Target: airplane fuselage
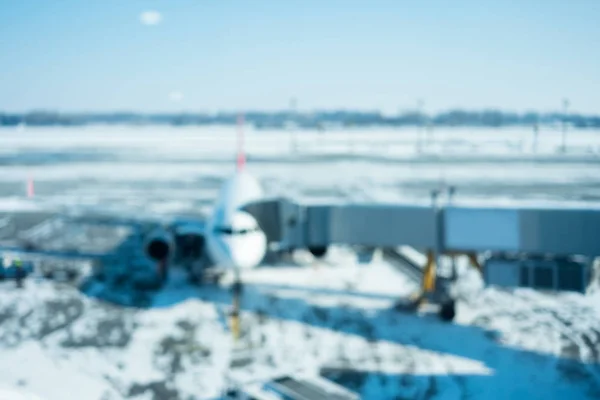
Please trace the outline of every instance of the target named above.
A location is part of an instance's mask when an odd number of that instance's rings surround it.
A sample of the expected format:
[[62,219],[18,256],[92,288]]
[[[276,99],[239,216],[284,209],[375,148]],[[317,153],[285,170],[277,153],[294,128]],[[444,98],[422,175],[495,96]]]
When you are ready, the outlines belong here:
[[267,246],[266,237],[253,216],[242,210],[242,206],[250,202],[261,198],[263,193],[259,183],[254,177],[244,170],[239,170],[224,183],[207,224],[206,239],[209,255],[217,267],[237,269],[247,269],[256,267],[264,258]]

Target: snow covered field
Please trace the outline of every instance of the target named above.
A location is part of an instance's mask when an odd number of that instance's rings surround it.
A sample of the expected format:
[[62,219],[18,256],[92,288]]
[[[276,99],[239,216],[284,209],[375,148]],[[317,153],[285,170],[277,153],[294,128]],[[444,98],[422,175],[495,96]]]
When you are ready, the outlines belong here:
[[[260,178],[270,195],[282,194],[313,199],[374,200],[428,202],[430,190],[444,183],[457,186],[456,201],[518,201],[600,202],[600,131],[585,130],[569,132],[566,155],[560,153],[560,132],[542,128],[537,151],[532,151],[532,133],[523,128],[499,130],[485,129],[450,129],[433,131],[417,153],[417,129],[296,132],[298,152],[291,153],[292,133],[277,131],[255,131],[248,127],[246,141],[250,169]],[[214,197],[222,179],[234,170],[235,127],[172,128],[148,127],[87,127],[89,128],[0,129],[0,207],[14,207],[18,197],[24,194],[26,178],[33,178],[39,201],[51,204],[102,204],[131,208],[155,208],[159,210],[206,207]]]
[[[600,299],[599,295],[546,294],[528,290],[506,291],[483,287],[475,273],[465,271],[455,325],[442,323],[435,316],[406,314],[389,309],[396,298],[413,292],[415,284],[378,258],[370,265],[357,265],[352,254],[337,248],[320,264],[307,260],[249,271],[243,277],[247,283],[242,303],[244,339],[268,350],[264,365],[322,367],[325,375],[371,399],[441,399],[490,398],[591,399],[600,397]],[[231,300],[227,287],[191,287],[175,269],[167,287],[149,300],[153,307],[143,309],[119,307],[92,299],[69,287],[49,282],[27,281],[25,290],[17,291],[12,282],[0,283],[0,400],[18,392],[25,399],[176,399],[210,398],[218,394],[229,361],[231,345],[224,315]],[[247,131],[248,167],[260,178],[269,194],[318,199],[428,201],[428,192],[442,181],[458,185],[457,201],[573,201],[597,204],[600,199],[600,132],[570,131],[566,155],[558,152],[560,134],[541,131],[537,152],[532,152],[531,133],[525,130],[437,130],[420,154],[416,150],[416,129],[400,131],[298,132],[298,152],[290,155],[290,135],[279,132]],[[129,211],[207,209],[222,179],[232,172],[234,165],[235,133],[232,128],[93,128],[0,130],[0,209],[27,208],[67,204],[111,207]],[[36,199],[24,199],[27,178],[35,179]]]
[[[415,398],[422,399],[499,398],[553,398],[592,399],[600,396],[600,311],[591,307],[588,299],[572,294],[553,296],[522,289],[513,293],[493,289],[477,290],[459,304],[456,324],[441,323],[435,316],[416,316],[390,310],[393,299],[415,287],[382,262],[359,267],[346,260],[343,264],[256,270],[247,273],[242,316],[243,341],[253,343],[269,357],[257,362],[256,373],[274,364],[282,370],[294,367],[322,367],[324,374],[371,399]],[[215,397],[223,384],[232,349],[224,315],[231,298],[226,288],[212,287],[201,289],[188,285],[183,275],[175,272],[168,286],[154,298],[150,309],[125,309],[89,298],[72,288],[48,282],[28,282],[25,290],[17,291],[11,281],[1,284],[0,382],[9,387],[24,389],[45,399],[83,398],[88,399],[190,399]]]

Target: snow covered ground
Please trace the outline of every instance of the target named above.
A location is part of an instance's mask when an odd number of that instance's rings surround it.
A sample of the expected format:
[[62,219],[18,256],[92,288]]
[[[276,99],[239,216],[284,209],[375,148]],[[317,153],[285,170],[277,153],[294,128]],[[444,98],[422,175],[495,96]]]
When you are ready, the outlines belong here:
[[[541,130],[538,149],[532,150],[531,132],[524,128],[499,130],[485,129],[452,129],[436,130],[418,152],[417,129],[386,130],[382,129],[316,132],[297,131],[298,149],[294,154],[291,149],[291,134],[279,131],[255,131],[248,127],[246,142],[250,170],[259,177],[269,193],[275,195],[283,194],[311,199],[375,200],[428,202],[430,190],[443,184],[456,185],[456,201],[543,201],[600,202],[600,131],[582,130],[569,132],[566,154],[560,153],[560,132],[549,130]],[[47,204],[93,205],[98,203],[132,210],[149,207],[162,211],[184,208],[203,208],[209,205],[224,178],[230,174],[235,164],[235,129],[231,127],[174,128],[164,127],[78,127],[17,130],[0,128],[0,208],[15,207],[25,192],[25,183],[28,178],[34,179],[38,201]]]
[[[246,272],[242,310],[243,343],[250,343],[269,356],[263,361],[265,369],[274,364],[283,369],[295,367],[321,367],[325,375],[361,393],[364,398],[409,398],[424,399],[497,398],[499,393],[508,398],[597,398],[600,394],[600,310],[592,308],[582,295],[546,295],[527,290],[511,292],[477,288],[477,277],[469,276],[470,295],[459,303],[456,324],[445,324],[432,315],[412,315],[391,310],[396,295],[409,293],[415,286],[384,262],[375,260],[371,266],[355,265],[348,256],[344,264],[318,263],[301,268],[292,264]],[[50,282],[27,281],[25,290],[16,290],[12,282],[0,283],[0,318],[2,326],[0,333],[0,383],[25,390],[46,399],[82,398],[89,399],[186,399],[215,397],[223,386],[232,347],[225,315],[231,300],[227,287],[196,287],[188,285],[183,274],[175,270],[167,287],[153,298],[153,308],[137,309],[120,307],[89,298],[73,288]]]
[[[396,299],[415,290],[415,282],[399,274],[383,260],[375,259],[371,265],[358,265],[348,250],[335,248],[323,263],[313,263],[309,256],[300,254],[297,261],[245,272],[242,323],[244,340],[268,351],[264,365],[322,367],[324,374],[370,399],[555,398],[591,399],[600,397],[600,294],[583,296],[571,293],[556,295],[526,290],[483,289],[475,273],[464,271],[455,325],[440,322],[435,316],[407,314],[390,309]],[[151,308],[126,308],[102,302],[66,285],[29,280],[24,290],[16,290],[12,282],[0,282],[0,399],[189,399],[214,397],[222,387],[232,348],[225,316],[231,300],[227,287],[193,287],[175,270],[166,288],[149,299]],[[600,131],[571,131],[566,154],[557,153],[561,137],[556,131],[541,132],[537,152],[532,150],[531,133],[525,130],[438,130],[419,154],[416,149],[417,131],[408,129],[400,131],[298,132],[298,153],[290,154],[289,134],[248,130],[249,168],[260,178],[269,194],[299,196],[307,199],[428,201],[428,191],[442,182],[458,185],[457,201],[571,201],[597,205],[600,198]],[[233,171],[235,134],[232,128],[92,128],[0,130],[0,208],[9,210],[57,205],[98,206],[131,211],[206,210],[224,177]],[[25,180],[35,179],[36,198],[24,199]]]

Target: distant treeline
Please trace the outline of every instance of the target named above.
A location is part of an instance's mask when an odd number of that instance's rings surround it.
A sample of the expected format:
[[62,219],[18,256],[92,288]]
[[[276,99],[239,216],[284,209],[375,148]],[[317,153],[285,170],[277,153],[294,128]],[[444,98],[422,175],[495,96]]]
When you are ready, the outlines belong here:
[[[376,112],[354,111],[321,111],[306,113],[293,113],[288,111],[274,112],[260,112],[252,111],[244,112],[245,121],[260,129],[275,129],[293,126],[308,129],[325,129],[334,127],[399,126],[416,126],[421,125],[438,126],[493,127],[518,126],[529,126],[564,123],[581,128],[600,128],[600,116],[587,116],[575,114],[545,113],[528,112],[523,114],[493,110],[473,111],[454,110],[431,115],[427,115],[415,112],[409,112],[391,116]],[[238,113],[226,112],[212,114],[196,113],[158,113],[148,114],[119,112],[115,113],[65,113],[37,111],[25,113],[0,113],[0,126],[16,126],[20,125],[39,126],[77,126],[97,124],[124,125],[171,125],[175,126],[196,125],[231,125],[236,124]]]

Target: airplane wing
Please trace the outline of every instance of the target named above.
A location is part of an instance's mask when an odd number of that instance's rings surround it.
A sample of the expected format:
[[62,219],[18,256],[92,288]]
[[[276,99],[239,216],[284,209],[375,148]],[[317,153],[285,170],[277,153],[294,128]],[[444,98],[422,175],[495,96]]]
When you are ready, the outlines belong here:
[[132,216],[114,213],[104,213],[89,211],[80,212],[36,211],[29,212],[22,211],[18,212],[0,212],[0,253],[14,253],[51,256],[61,258],[76,258],[91,259],[105,257],[116,252],[120,246],[137,238],[138,242],[143,243],[144,237],[160,231],[162,235],[172,238],[186,234],[204,235],[205,217],[200,214],[188,214],[157,216]]

